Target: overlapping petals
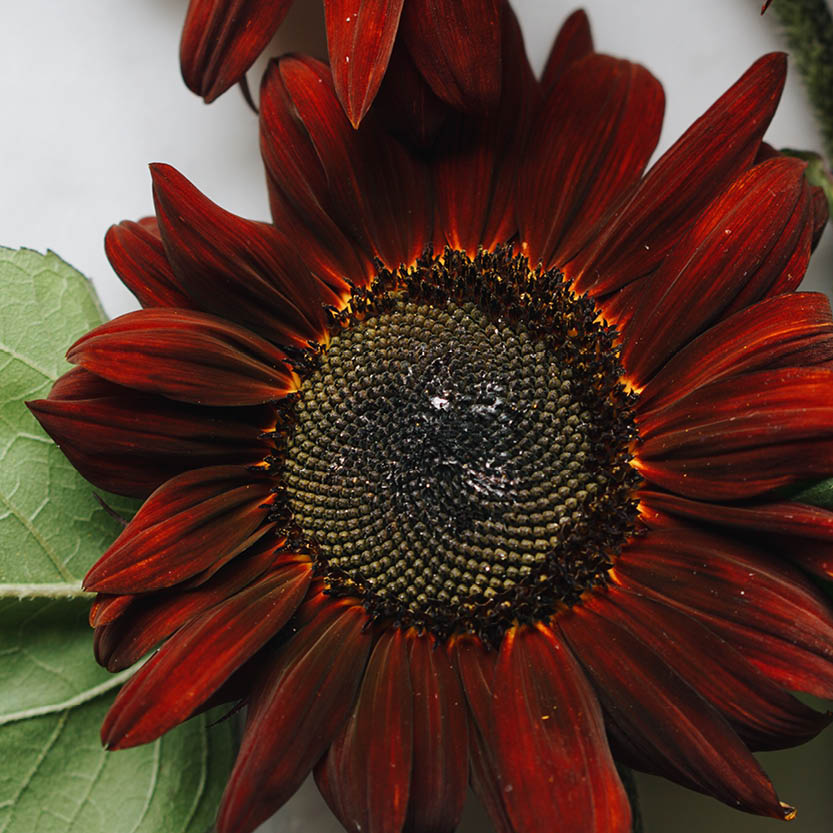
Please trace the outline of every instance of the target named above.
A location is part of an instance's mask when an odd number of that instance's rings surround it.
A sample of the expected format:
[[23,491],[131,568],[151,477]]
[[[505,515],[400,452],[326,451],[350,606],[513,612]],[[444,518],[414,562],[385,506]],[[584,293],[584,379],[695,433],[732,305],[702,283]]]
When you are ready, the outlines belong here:
[[[376,97],[395,48],[417,69],[435,95],[453,107],[468,112],[482,112],[497,103],[500,95],[500,18],[504,0],[324,0],[329,57],[336,92],[350,122],[357,128]],[[292,0],[190,0],[179,50],[183,80],[192,91],[210,102],[241,80],[275,33],[292,5]]]
[[[823,295],[796,291],[827,213],[799,163],[761,143],[784,83],[784,56],[761,58],[646,172],[665,106],[661,86],[643,66],[596,53],[585,14],[570,16],[538,81],[528,66],[517,22],[508,7],[492,0],[326,3],[331,64],[293,55],[271,63],[262,84],[260,128],[273,223],[258,223],[227,214],[171,167],[153,166],[156,217],[112,227],[105,242],[112,265],[145,308],[96,328],[69,349],[72,370],[32,410],[83,474],[99,487],[148,499],[88,575],[84,586],[99,593],[91,613],[98,661],[120,671],[160,646],[117,698],[102,733],[115,748],[148,741],[215,702],[247,702],[246,734],[217,819],[220,833],[249,833],[286,802],[311,771],[333,812],[349,831],[453,833],[469,781],[501,833],[538,833],[542,819],[589,833],[629,832],[632,814],[613,760],[659,774],[750,812],[783,819],[792,815],[751,753],[809,740],[831,720],[795,699],[793,690],[833,699],[833,610],[808,577],[833,577],[833,511],[788,501],[781,491],[833,472],[833,316]],[[326,349],[334,316],[383,269],[409,268],[426,251],[490,249],[507,242],[536,266],[555,267],[616,328],[624,381],[633,393],[633,467],[640,473],[638,526],[603,579],[569,608],[559,603],[540,622],[513,622],[495,643],[472,633],[434,634],[369,617],[358,598],[330,596],[309,552],[300,551],[275,504],[282,449],[274,444],[283,401],[299,392],[303,351]],[[284,15],[288,4],[192,1],[182,47],[190,83],[209,100],[240,78]],[[390,134],[387,106],[408,90],[424,147],[416,154]],[[436,115],[440,99],[463,112]]]

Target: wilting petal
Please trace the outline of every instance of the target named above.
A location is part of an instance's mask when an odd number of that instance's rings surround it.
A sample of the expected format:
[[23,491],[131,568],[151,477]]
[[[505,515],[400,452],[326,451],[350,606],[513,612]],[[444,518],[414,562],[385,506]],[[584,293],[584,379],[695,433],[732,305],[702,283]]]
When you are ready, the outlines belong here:
[[774,53],[761,58],[699,119],[682,136],[648,172],[626,204],[599,229],[599,235],[565,270],[579,291],[589,290],[594,295],[603,295],[654,271],[702,209],[734,180],[755,158],[763,134],[773,115],[783,87],[786,69],[786,55]]
[[102,726],[102,741],[109,749],[132,747],[155,739],[183,721],[237,669],[282,628],[302,601],[312,574],[311,562],[306,558],[298,563],[277,568],[231,598],[196,618],[173,636],[137,673],[120,691]]
[[84,580],[85,588],[96,592],[117,593],[147,592],[171,586],[200,572],[216,562],[223,562],[249,545],[249,539],[266,520],[264,504],[272,490],[272,479],[257,476],[238,466],[217,466],[187,472],[168,481],[151,495],[125,529],[91,569]]
[[584,10],[580,9],[571,14],[564,22],[554,42],[547,60],[541,79],[541,87],[547,92],[559,80],[573,63],[590,54],[594,51],[591,31],[588,17]]
[[289,366],[285,354],[269,342],[221,318],[191,311],[159,308],[125,314],[101,325],[80,338],[68,351],[67,359],[112,382],[177,400],[211,406],[252,405],[278,399],[298,389],[299,379]]
[[215,463],[255,464],[269,455],[271,446],[259,435],[274,428],[275,415],[268,408],[210,409],[180,404],[156,396],[138,393],[95,376],[82,368],[74,368],[54,385],[48,399],[28,403],[30,410],[83,476],[99,487],[118,494],[145,497],[164,482],[183,471]]
[[560,265],[572,256],[610,205],[639,178],[658,141],[664,108],[664,96],[660,83],[643,67],[604,55],[592,53],[572,64],[549,93],[535,119],[535,130],[528,144],[520,173],[518,206],[521,241],[532,263],[542,261],[546,267],[556,259]]
[[453,833],[459,822],[466,796],[468,780],[468,718],[461,684],[444,645],[436,644],[432,636],[411,634],[409,666],[413,699],[413,760],[407,819],[403,829],[417,833]]
[[222,316],[250,328],[272,341],[303,347],[328,340],[326,305],[341,307],[344,299],[311,274],[295,251],[297,246],[270,225],[243,219],[225,211],[208,199],[171,166],[151,165],[157,215],[163,242],[180,287],[200,310]]
[[770,368],[819,364],[833,360],[833,319],[828,298],[820,293],[800,292],[766,299],[717,323],[677,352],[646,384],[636,405],[638,412],[643,413],[664,407],[706,384],[741,373]]
[[180,59],[183,78],[189,88],[208,102],[212,101],[240,80],[269,42],[290,8],[292,0],[190,0],[180,44]]
[[795,568],[724,538],[679,525],[664,529],[656,529],[624,550],[615,567],[615,580],[634,592],[651,595],[695,617],[737,649],[748,661],[781,686],[827,698],[833,697],[833,618],[823,597]]
[[[317,202],[326,208],[337,225],[366,252],[377,255],[391,268],[411,263],[420,255],[431,238],[432,219],[427,197],[428,185],[425,167],[394,140],[370,123],[355,132],[344,114],[333,89],[331,76],[326,66],[311,59],[288,57],[278,63],[279,76],[272,84],[280,83],[297,120],[301,122],[320,164],[320,172],[310,184],[316,188]],[[310,147],[300,149],[304,170],[316,170],[310,164]]]
[[[752,372],[720,380],[700,388],[673,404],[640,417],[638,421],[640,439],[636,449],[636,466],[649,480],[678,493],[700,499],[720,500],[751,496],[784,486],[803,478],[826,475],[833,464],[833,370],[822,368],[782,368]],[[806,445],[814,449],[812,453],[797,457],[793,452]]]
[[512,238],[516,232],[516,214],[515,195],[518,161],[533,111],[538,100],[537,84],[525,54],[520,30],[514,13],[507,7],[503,16],[503,37],[504,61],[503,93],[498,110],[487,117],[458,116],[449,120],[447,128],[441,135],[433,169],[438,222],[448,245],[474,256],[480,247],[491,248]]
[[325,12],[328,48],[335,90],[352,125],[357,128],[374,100],[388,65],[402,10],[404,0],[326,0]]
[[275,812],[297,789],[323,754],[352,709],[373,640],[364,629],[368,619],[360,606],[318,594],[305,603],[299,612],[298,630],[269,660],[268,672],[252,693],[245,732],[235,766],[226,789],[218,816],[218,833],[248,833]]
[[353,713],[315,770],[318,786],[331,809],[350,833],[397,833],[402,830],[407,814],[413,755],[413,708],[407,646],[402,630],[385,631],[378,639],[371,654]]
[[167,306],[193,309],[193,303],[180,288],[166,256],[155,216],[135,222],[125,221],[110,227],[105,236],[105,251],[112,266],[122,281],[136,297],[143,307]]
[[785,818],[790,810],[780,804],[772,786],[755,759],[722,716],[695,691],[659,656],[619,623],[602,618],[588,605],[578,605],[558,618],[558,623],[570,646],[587,671],[616,736],[623,736],[642,767],[665,776],[730,804],[761,815]]
[[815,712],[773,683],[745,660],[739,652],[692,617],[647,597],[636,595],[614,585],[606,595],[597,594],[588,604],[596,614],[625,628],[643,642],[698,693],[720,711],[747,744],[755,750],[784,748],[811,739],[830,722],[831,716]]
[[517,833],[532,833],[541,829],[541,820],[557,818],[564,830],[581,830],[590,833],[629,833],[631,826],[630,806],[609,751],[599,704],[582,671],[561,638],[546,626],[522,627],[507,632],[501,645],[495,678],[493,759],[496,764],[507,812]]
[[809,258],[809,190],[804,177],[804,162],[779,156],[756,166],[740,176],[701,216],[656,273],[646,281],[642,295],[642,303],[622,331],[622,360],[629,378],[640,386],[685,343],[724,316],[763,297],[787,270],[796,282],[802,277]]
[[105,610],[106,616],[102,614],[100,604],[97,618],[90,623],[97,626],[95,647],[97,662],[114,672],[127,668],[146,654],[159,643],[195,617],[229,598],[259,577],[278,560],[282,564],[298,557],[291,555],[276,556],[275,551],[286,540],[272,535],[262,539],[245,553],[241,554],[209,580],[196,587],[185,589],[178,587],[156,593],[108,597],[128,600],[128,608],[113,619],[112,603]]

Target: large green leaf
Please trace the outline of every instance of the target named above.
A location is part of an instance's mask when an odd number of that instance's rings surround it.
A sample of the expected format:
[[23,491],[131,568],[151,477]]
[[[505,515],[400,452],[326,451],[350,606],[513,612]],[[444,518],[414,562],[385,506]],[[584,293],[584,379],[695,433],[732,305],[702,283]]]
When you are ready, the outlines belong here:
[[[55,255],[0,249],[0,388],[0,682],[0,833],[204,833],[210,826],[234,756],[233,724],[230,720],[208,729],[210,717],[200,716],[148,746],[109,754],[100,746],[99,727],[116,690],[131,672],[110,676],[92,658],[92,634],[86,622],[88,603],[80,588],[80,578],[118,533],[120,525],[97,501],[93,488],[78,475],[26,409],[25,400],[46,396],[54,380],[69,368],[62,355],[75,339],[104,319],[90,282]],[[132,514],[136,502],[105,494],[106,502],[122,514]]]
[[[78,337],[105,319],[90,282],[52,252],[42,255],[33,251],[0,248],[0,284],[3,302],[0,306],[0,378],[3,384],[0,405],[0,596],[13,594],[12,584],[76,584],[118,532],[118,524],[100,505],[91,486],[78,475],[25,407],[24,401],[46,396],[56,378],[70,368],[64,358],[65,351]],[[110,495],[106,501],[118,511],[130,514],[136,503]]]

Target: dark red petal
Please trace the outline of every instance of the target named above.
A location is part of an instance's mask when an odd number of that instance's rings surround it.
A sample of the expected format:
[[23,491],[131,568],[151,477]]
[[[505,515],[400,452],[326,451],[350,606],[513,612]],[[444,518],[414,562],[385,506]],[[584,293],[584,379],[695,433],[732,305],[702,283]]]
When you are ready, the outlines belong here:
[[780,804],[771,784],[755,759],[724,718],[666,664],[663,659],[619,623],[598,616],[591,603],[578,606],[558,617],[558,623],[570,646],[587,671],[611,724],[646,768],[747,811],[784,819],[791,809]]
[[554,42],[547,60],[541,79],[541,85],[544,90],[549,90],[564,74],[573,63],[590,54],[594,51],[592,36],[588,16],[582,8],[572,13],[564,22]]
[[217,827],[219,833],[250,833],[291,797],[323,754],[352,709],[373,640],[365,630],[368,619],[360,606],[317,593],[299,611],[300,624],[297,631],[269,660],[268,671],[252,694],[243,741],[218,814]]
[[833,319],[828,298],[820,293],[799,292],[766,299],[719,322],[681,349],[647,382],[640,395],[636,407],[640,413],[664,407],[708,383],[740,373],[770,368],[819,364],[833,359]]
[[[758,371],[722,379],[699,388],[677,402],[639,417],[638,424],[640,439],[635,450],[636,466],[649,480],[688,497],[717,500],[756,495],[794,482],[799,479],[828,474],[833,460],[833,370],[825,368],[780,368]],[[794,449],[814,443],[815,450],[807,456],[793,457]]]
[[177,400],[211,406],[252,405],[278,399],[297,390],[300,382],[288,365],[286,354],[267,341],[219,317],[186,310],[157,308],[125,314],[99,326],[78,340],[68,351],[67,359],[112,382]]
[[829,220],[829,210],[827,198],[823,190],[819,187],[815,186],[811,189],[812,193],[813,213],[813,230],[811,246],[814,251]]
[[451,119],[439,140],[433,169],[438,220],[446,242],[453,248],[465,250],[473,257],[480,246],[489,249],[512,238],[516,232],[515,192],[518,162],[532,114],[538,100],[537,84],[525,54],[521,33],[514,12],[507,6],[502,18],[504,59],[503,93],[498,110],[487,117],[457,116]]
[[470,732],[470,776],[472,789],[487,811],[496,833],[517,833],[507,813],[503,792],[492,762],[490,753],[486,746],[479,729],[472,725]]
[[248,659],[284,626],[303,599],[312,575],[312,564],[307,560],[276,569],[223,603],[200,615],[174,635],[137,673],[121,690],[102,725],[102,742],[110,749],[127,748],[152,741],[183,721]]
[[479,639],[468,634],[452,638],[451,650],[463,686],[470,712],[470,776],[473,789],[484,805],[498,833],[515,833],[507,811],[505,796],[492,752],[494,745],[493,695],[496,659],[496,653],[488,651]]
[[598,594],[588,603],[595,613],[625,628],[644,643],[697,692],[720,711],[747,744],[754,749],[773,749],[793,746],[811,739],[830,722],[831,716],[816,712],[773,683],[750,664],[738,651],[693,618],[667,605],[613,585],[607,595]]
[[[804,175],[805,164],[799,160],[779,156],[745,172],[705,210],[676,248],[644,285],[641,304],[625,327],[621,328],[623,365],[630,380],[640,387],[682,345],[737,308],[759,300],[778,280],[788,265],[790,274],[801,280],[809,258],[809,192]],[[801,263],[793,262],[797,253]]]
[[444,644],[438,644],[428,635],[411,634],[409,667],[413,697],[413,760],[407,819],[403,828],[414,833],[452,833],[457,828],[462,812],[468,786],[468,717],[461,685]]
[[467,112],[484,112],[497,104],[501,91],[501,29],[500,24],[501,0],[407,0],[402,15],[402,37],[419,70],[438,97],[457,109]]
[[557,818],[564,830],[581,830],[590,833],[629,833],[631,826],[630,806],[609,751],[599,704],[582,671],[561,638],[540,623],[536,628],[522,626],[508,630],[501,645],[495,679],[494,702],[494,742],[493,753],[508,815],[517,833],[532,833],[541,829],[541,820]]
[[121,595],[97,594],[91,606],[89,614],[89,622],[92,627],[102,627],[115,621],[125,613],[131,606],[137,596],[131,594]]
[[663,492],[642,491],[639,498],[646,506],[686,518],[742,530],[762,536],[760,541],[770,549],[797,563],[806,570],[826,580],[833,580],[833,512],[823,508],[790,501],[744,506],[724,506],[687,499]]
[[585,241],[595,224],[616,199],[638,180],[659,138],[664,108],[664,96],[661,85],[644,67],[604,55],[591,53],[571,65],[550,92],[537,115],[520,171],[519,192],[525,195],[518,204],[521,241],[532,263],[566,262]]
[[350,283],[361,286],[368,284],[375,271],[368,251],[365,255],[355,241],[351,241],[330,215],[330,198],[327,177],[306,128],[295,110],[292,100],[283,83],[279,62],[271,61],[262,80],[260,98],[260,145],[266,171],[271,211],[275,226],[288,237],[302,242],[297,251],[312,272],[339,294],[349,289]]
[[315,769],[316,781],[328,805],[350,833],[400,833],[407,816],[413,754],[413,707],[407,644],[402,630],[384,631],[374,646],[352,715],[334,740],[328,752]]
[[145,497],[165,481],[185,470],[216,463],[256,464],[269,454],[271,445],[260,435],[274,429],[275,415],[268,407],[218,410],[185,405],[151,395],[141,394],[97,377],[82,368],[74,368],[53,387],[48,399],[27,403],[31,411],[84,477],[103,489],[120,494]]
[[250,328],[273,341],[305,347],[311,342],[325,342],[328,338],[326,305],[341,307],[346,297],[338,295],[310,273],[296,252],[297,245],[270,225],[243,219],[225,211],[208,199],[175,169],[166,165],[151,165],[154,197],[161,234],[169,260],[183,290],[200,310],[222,316]]
[[394,46],[385,77],[379,89],[374,115],[402,142],[419,150],[430,147],[450,112],[449,106],[438,98],[418,71],[403,43],[400,39]]
[[774,53],[760,59],[701,117],[682,136],[648,172],[624,207],[601,227],[598,236],[567,268],[568,277],[575,279],[578,291],[590,290],[594,295],[606,294],[652,272],[679,241],[681,235],[705,206],[751,164],[755,157],[763,134],[772,118],[783,87],[786,69],[786,55]]
[[652,530],[626,549],[616,564],[613,574],[615,581],[638,593],[650,595],[695,617],[737,649],[763,673],[783,687],[827,697],[833,696],[833,619],[828,602],[799,571],[785,563],[724,538],[685,527],[679,523],[668,528]]
[[[99,628],[96,637],[96,660],[113,672],[127,668],[146,654],[159,643],[195,617],[227,599],[255,580],[274,564],[291,563],[299,558],[293,554],[283,554],[276,559],[276,550],[285,540],[271,535],[262,539],[246,553],[240,555],[206,582],[194,588],[175,587],[158,593],[110,597],[117,599],[129,599],[129,607],[114,619],[98,614],[94,623]],[[105,613],[112,615],[108,605]]]
[[190,0],[180,44],[180,60],[183,79],[189,88],[209,103],[240,80],[269,42],[291,6],[292,0]]
[[125,221],[110,227],[105,236],[105,252],[115,272],[136,297],[143,307],[165,306],[187,308],[192,308],[193,304],[179,286],[166,256],[159,232],[156,218],[145,218],[139,222]]
[[117,593],[149,592],[173,585],[198,573],[218,561],[223,562],[247,546],[250,538],[267,521],[264,505],[272,489],[272,480],[248,472],[240,466],[217,466],[187,472],[168,481],[151,495],[121,534],[90,570],[84,580],[85,588],[96,592]]
[[[424,165],[368,118],[360,131],[353,130],[335,95],[330,74],[326,66],[314,60],[289,57],[280,61],[273,85],[282,85],[286,108],[291,106],[294,118],[301,123],[311,147],[299,143],[301,170],[314,174],[309,183],[316,201],[325,208],[340,229],[356,242],[367,255],[377,255],[390,267],[411,263],[420,255],[431,238],[432,219],[427,195],[428,183]],[[311,149],[320,162],[319,171],[312,164]],[[300,191],[298,184],[292,184],[295,190]]]
[[329,56],[335,90],[352,125],[357,128],[374,100],[386,70],[399,24],[404,0],[327,0],[325,7],[326,27]]

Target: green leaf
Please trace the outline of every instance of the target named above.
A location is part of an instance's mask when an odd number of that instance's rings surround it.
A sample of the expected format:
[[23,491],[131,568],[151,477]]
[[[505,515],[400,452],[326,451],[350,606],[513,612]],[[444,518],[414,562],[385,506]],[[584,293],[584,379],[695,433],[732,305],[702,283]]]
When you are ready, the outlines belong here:
[[808,485],[802,487],[796,491],[790,493],[789,498],[794,501],[809,504],[828,509],[833,509],[833,477]]
[[[66,350],[77,338],[105,319],[90,282],[52,252],[42,255],[33,251],[0,248],[0,285],[4,302],[0,305],[0,376],[3,385],[0,400],[0,596],[41,595],[61,596],[61,585],[77,589],[81,577],[119,532],[119,524],[98,504],[92,487],[78,475],[54,443],[46,435],[25,406],[25,401],[46,396],[55,380],[70,367],[63,358]],[[115,496],[106,496],[107,503],[122,514],[133,514],[136,502]],[[55,584],[48,594],[28,585]]]
[[[54,255],[0,248],[0,371],[0,684],[0,833],[205,833],[209,830],[235,754],[234,720],[207,727],[218,715],[196,717],[154,743],[129,751],[107,752],[100,746],[99,727],[116,691],[134,670],[112,675],[97,666],[92,655],[92,633],[87,623],[88,603],[80,589],[80,578],[120,531],[120,525],[100,505],[91,486],[78,475],[30,414],[24,401],[47,395],[54,380],[69,367],[62,358],[68,345],[104,318],[89,281]],[[137,502],[107,495],[104,500],[121,514],[131,515]]]

